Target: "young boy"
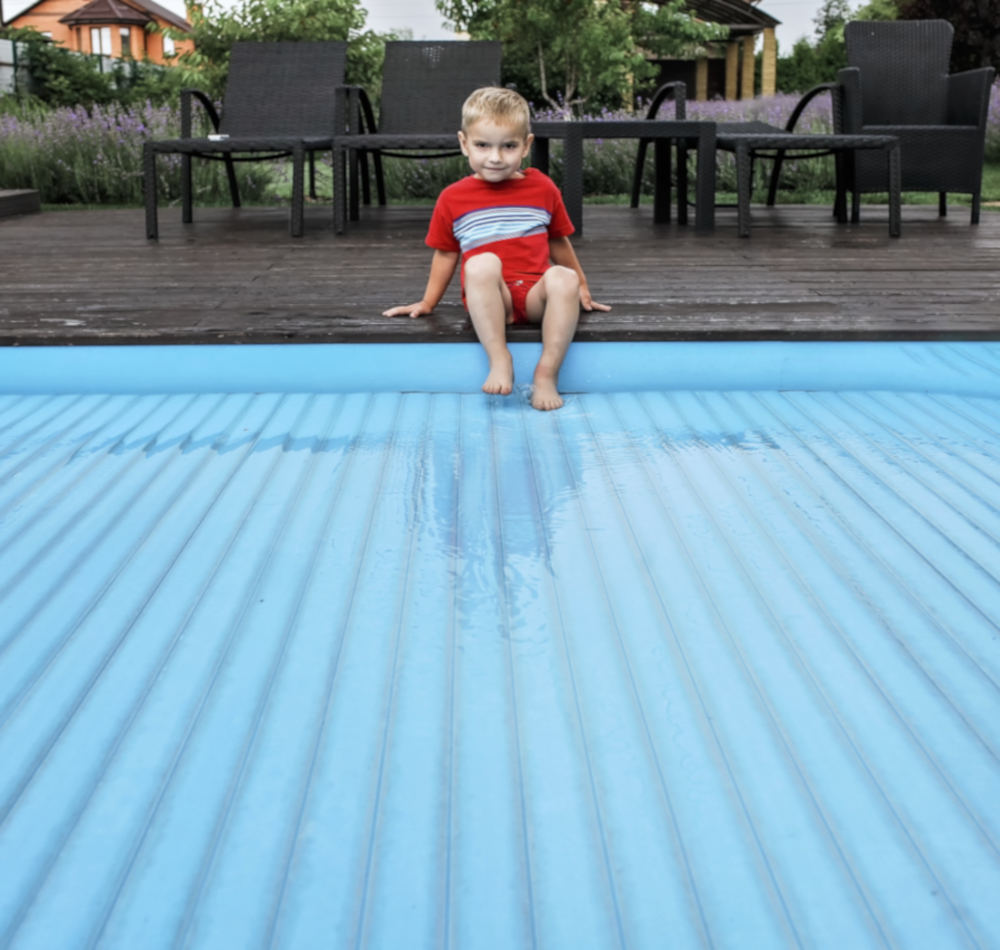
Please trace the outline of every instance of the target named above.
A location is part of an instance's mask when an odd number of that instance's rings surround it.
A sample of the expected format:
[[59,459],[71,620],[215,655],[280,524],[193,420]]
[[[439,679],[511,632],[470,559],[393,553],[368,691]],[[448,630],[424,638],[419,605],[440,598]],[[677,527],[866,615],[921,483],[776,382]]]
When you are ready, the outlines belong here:
[[592,300],[583,272],[568,238],[574,230],[555,184],[536,169],[520,170],[532,143],[529,106],[520,94],[504,88],[488,87],[477,90],[464,102],[459,142],[474,174],[444,189],[437,201],[426,242],[435,251],[425,295],[418,303],[387,310],[384,315],[417,317],[430,314],[443,296],[461,256],[463,296],[475,331],[489,358],[489,374],[481,390],[507,396],[513,389],[513,363],[506,342],[505,325],[541,322],[543,351],[534,373],[532,404],[538,410],[554,410],[564,405],[557,388],[560,369],[576,329],[580,309],[607,311],[611,309]]

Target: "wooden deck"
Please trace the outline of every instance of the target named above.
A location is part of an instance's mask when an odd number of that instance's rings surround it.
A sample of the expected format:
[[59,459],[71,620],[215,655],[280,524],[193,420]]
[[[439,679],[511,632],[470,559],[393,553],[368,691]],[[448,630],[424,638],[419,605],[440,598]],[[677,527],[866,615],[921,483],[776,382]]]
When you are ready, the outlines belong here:
[[[420,298],[430,254],[422,243],[430,208],[368,209],[346,239],[333,236],[328,206],[308,208],[306,237],[294,240],[287,235],[287,211],[279,209],[197,209],[195,225],[182,226],[178,209],[162,209],[160,242],[145,241],[142,210],[52,212],[0,220],[0,345],[112,343],[462,341],[475,339],[454,285],[436,316],[419,320],[382,318],[383,308]],[[576,245],[596,298],[615,307],[610,314],[584,315],[577,339],[608,340],[758,339],[1000,339],[1000,214],[986,213],[979,228],[969,227],[967,208],[954,208],[950,218],[938,220],[935,207],[904,207],[902,239],[888,239],[885,208],[864,207],[861,226],[836,226],[826,208],[790,206],[755,210],[753,237],[743,241],[736,236],[735,211],[720,210],[715,234],[697,237],[692,228],[652,225],[650,209],[588,205],[586,235]],[[515,328],[510,339],[538,339],[536,328]]]

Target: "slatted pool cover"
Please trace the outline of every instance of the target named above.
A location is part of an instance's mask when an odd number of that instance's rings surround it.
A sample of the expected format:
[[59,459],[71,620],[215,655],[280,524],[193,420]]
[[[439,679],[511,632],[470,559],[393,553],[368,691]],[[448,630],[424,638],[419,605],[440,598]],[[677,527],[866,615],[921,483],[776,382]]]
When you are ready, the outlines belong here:
[[22,948],[555,948],[1000,947],[1000,401],[942,395],[681,392],[574,396],[560,413],[533,413],[521,393],[510,399],[454,395],[4,396],[0,405],[0,946]]

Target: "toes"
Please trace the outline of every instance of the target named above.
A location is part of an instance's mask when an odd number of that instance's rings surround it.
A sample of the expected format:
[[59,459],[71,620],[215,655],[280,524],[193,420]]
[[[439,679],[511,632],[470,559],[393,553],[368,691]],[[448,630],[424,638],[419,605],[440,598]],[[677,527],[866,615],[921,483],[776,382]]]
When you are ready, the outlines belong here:
[[482,386],[482,392],[489,394],[509,395],[512,391],[512,385],[505,382],[499,382],[488,380]]

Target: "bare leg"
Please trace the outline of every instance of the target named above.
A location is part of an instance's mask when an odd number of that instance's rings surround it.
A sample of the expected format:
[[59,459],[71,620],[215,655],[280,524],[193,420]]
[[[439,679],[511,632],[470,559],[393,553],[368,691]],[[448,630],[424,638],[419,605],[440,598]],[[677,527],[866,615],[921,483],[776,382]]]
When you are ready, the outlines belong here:
[[489,360],[490,371],[481,389],[486,393],[506,395],[511,393],[513,385],[513,363],[506,341],[505,325],[512,319],[512,299],[503,278],[501,261],[494,253],[482,253],[471,258],[466,262],[464,271],[466,300],[473,326]]
[[534,373],[532,403],[537,410],[551,410],[560,408],[564,402],[558,391],[558,374],[576,330],[580,307],[580,285],[577,273],[566,267],[552,266],[531,290],[526,298],[526,308],[529,319],[535,322],[541,319],[543,351]]

